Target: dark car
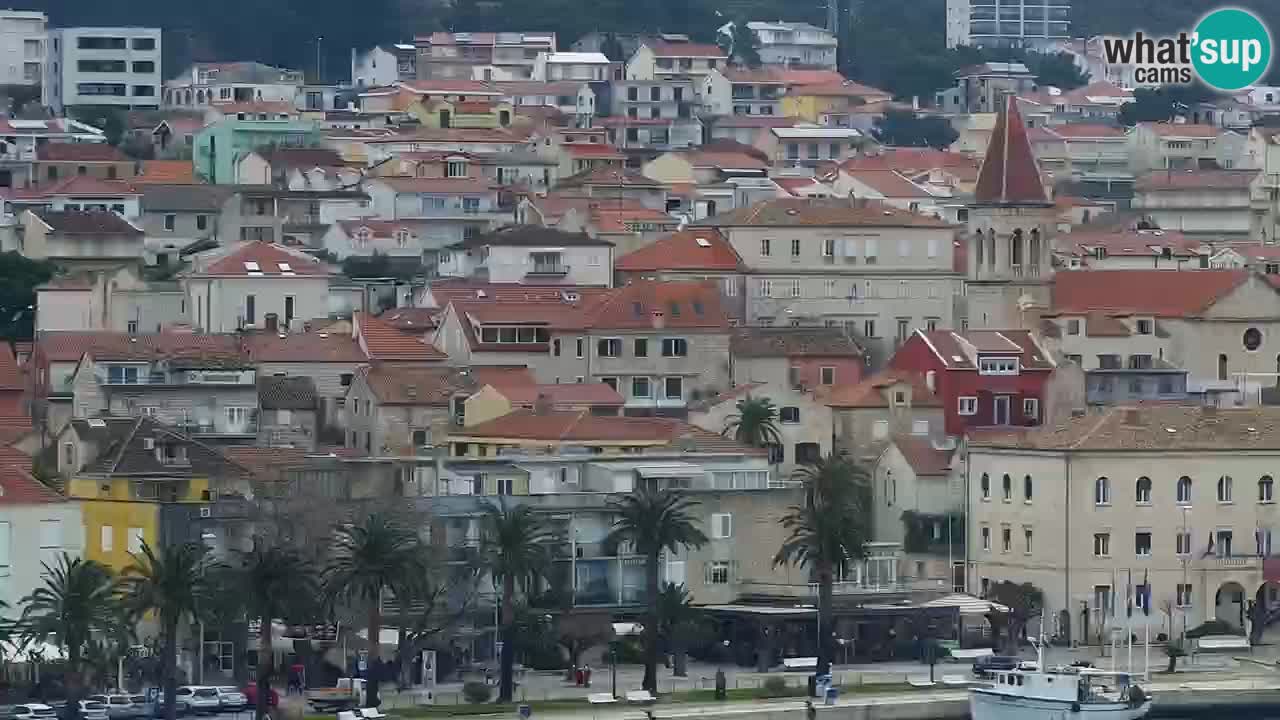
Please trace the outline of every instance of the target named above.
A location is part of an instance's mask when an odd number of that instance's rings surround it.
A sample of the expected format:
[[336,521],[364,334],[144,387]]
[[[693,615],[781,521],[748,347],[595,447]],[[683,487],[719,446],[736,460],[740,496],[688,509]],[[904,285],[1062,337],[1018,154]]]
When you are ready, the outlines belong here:
[[977,658],[973,664],[972,668],[973,676],[981,678],[988,677],[990,673],[995,671],[1012,670],[1018,667],[1020,659],[1016,657],[1008,656],[993,655]]

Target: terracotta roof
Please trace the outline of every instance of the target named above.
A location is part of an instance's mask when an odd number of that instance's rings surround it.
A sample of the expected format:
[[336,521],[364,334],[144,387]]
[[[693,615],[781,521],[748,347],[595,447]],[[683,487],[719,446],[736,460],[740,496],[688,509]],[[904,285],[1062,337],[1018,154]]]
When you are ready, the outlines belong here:
[[808,84],[794,88],[789,94],[801,96],[828,96],[851,97],[880,96],[887,98],[892,97],[890,92],[848,80],[836,83]]
[[109,180],[86,176],[76,175],[54,182],[14,191],[13,195],[14,199],[39,199],[65,195],[118,197],[141,194],[131,183],[121,180]]
[[1168,138],[1215,138],[1227,131],[1215,126],[1198,124],[1155,122],[1141,122],[1138,126],[1148,130],[1161,137]]
[[404,222],[374,218],[360,218],[341,220],[336,222],[348,236],[353,236],[362,228],[367,228],[373,238],[391,239],[401,230],[407,230],[413,235],[417,234],[411,225]]
[[862,357],[864,350],[843,331],[835,328],[765,328],[753,327],[736,329],[731,337],[730,348],[732,355],[743,357]]
[[426,338],[405,333],[380,318],[364,313],[357,313],[353,320],[361,346],[367,353],[370,359],[376,361],[440,361],[447,360],[448,356],[427,342]]
[[514,405],[532,406],[537,402],[539,397],[545,397],[547,401],[553,405],[575,405],[620,406],[626,403],[624,399],[615,389],[604,383],[568,383],[564,384],[508,385],[496,389]]
[[471,248],[493,246],[529,247],[594,246],[612,246],[613,242],[600,238],[594,238],[582,232],[568,232],[556,228],[537,225],[508,225],[454,244],[449,247]]
[[571,411],[550,411],[542,413],[520,410],[491,420],[458,430],[454,434],[459,437],[476,438],[503,438],[555,442],[632,442],[665,445],[676,439],[687,426],[676,420],[661,418],[639,418],[593,415],[589,410]]
[[635,171],[624,168],[602,167],[595,167],[562,179],[557,184],[557,188],[570,188],[586,186],[615,187],[625,187],[661,188],[664,184]]
[[743,270],[744,266],[740,257],[729,242],[715,229],[708,228],[697,230],[683,230],[665,236],[617,259],[615,263],[615,270],[622,271],[693,270],[735,272]]
[[494,188],[493,183],[484,177],[466,178],[452,178],[408,177],[392,176],[378,178],[373,182],[380,182],[386,184],[398,193],[430,193],[453,194],[491,192]]
[[136,185],[153,183],[166,184],[195,184],[194,167],[192,161],[182,160],[142,160],[140,174],[130,180]]
[[165,333],[131,335],[123,332],[89,331],[41,331],[36,341],[36,348],[50,362],[77,362],[87,351],[98,358],[121,359],[158,359],[166,357],[189,357],[205,355],[212,357],[236,356],[240,353],[235,335],[223,335],[169,332]]
[[1191,272],[1174,272],[1166,270],[1077,270],[1059,272],[1055,275],[1051,293],[1051,309],[1054,314],[1078,314],[1094,310],[1131,312],[1166,317],[1197,316],[1248,280],[1250,272],[1243,270],[1198,270]]
[[541,286],[516,283],[490,283],[461,279],[442,279],[432,281],[427,288],[439,309],[453,301],[478,300],[507,305],[520,304],[539,301],[561,303],[567,293],[577,294],[583,302],[610,293],[609,289],[598,287],[568,286],[553,285]]
[[1260,171],[1255,169],[1237,170],[1209,170],[1199,169],[1195,170],[1151,172],[1136,179],[1134,189],[1139,192],[1191,189],[1196,190],[1208,189],[1247,190]]
[[974,180],[978,177],[979,163],[974,157],[965,154],[928,148],[884,148],[880,153],[873,155],[857,155],[842,162],[841,167],[851,170],[862,169],[893,169],[908,175],[914,175],[920,172],[938,169],[949,171],[967,180]]
[[625,155],[611,145],[604,144],[582,143],[568,143],[560,146],[562,151],[567,152],[572,155],[586,157],[615,158],[621,158]]
[[1131,406],[1112,406],[1077,417],[1063,418],[1056,424],[1015,433],[991,431],[974,433],[969,440],[971,450],[983,447],[1049,450],[1116,451],[1147,452],[1154,450],[1189,450],[1219,452],[1246,450],[1280,450],[1280,408],[1273,406],[1222,409],[1210,407],[1162,404]]
[[432,329],[436,327],[441,309],[435,308],[400,307],[401,308],[391,308],[383,312],[379,317],[390,325],[402,331],[412,331]]
[[823,399],[826,405],[837,408],[860,409],[889,408],[891,400],[884,391],[896,385],[908,385],[911,389],[911,403],[913,407],[941,407],[941,401],[927,386],[924,374],[909,371],[890,368],[875,374],[854,385],[838,385],[826,391]]
[[778,198],[759,202],[750,206],[707,218],[701,224],[724,227],[783,227],[806,226],[848,227],[928,227],[947,228],[952,226],[942,220],[882,205],[858,205],[843,199]]
[[806,197],[805,191],[811,191],[823,193],[828,193],[830,189],[812,177],[773,177],[772,181],[785,191],[796,197]]
[[1046,126],[1044,129],[1053,135],[1068,139],[1090,139],[1099,138],[1116,139],[1125,137],[1125,132],[1118,127],[1107,125],[1087,123],[1072,123],[1060,125]]
[[701,150],[688,153],[688,160],[693,167],[709,167],[718,169],[753,170],[762,170],[770,168],[770,163],[745,152],[725,152]]
[[457,368],[441,366],[430,367],[412,366],[373,366],[360,368],[361,376],[380,403],[385,405],[432,406],[448,406],[453,395],[460,392],[470,393],[478,389],[477,380]]
[[25,388],[25,383],[22,371],[19,366],[8,342],[0,342],[0,390],[21,390]]
[[631,329],[652,329],[659,320],[662,327],[674,329],[728,329],[728,320],[722,307],[719,287],[714,281],[694,282],[660,282],[645,280],[636,280],[627,285],[604,294],[584,308],[585,327],[610,330]]
[[409,133],[388,135],[367,138],[364,142],[371,144],[396,143],[504,143],[517,144],[527,142],[527,134],[518,134],[514,131],[501,129],[467,128],[425,128]]
[[1087,259],[1093,257],[1096,249],[1104,249],[1105,256],[1136,257],[1160,257],[1164,248],[1176,257],[1194,257],[1199,255],[1200,241],[1188,238],[1178,231],[1124,230],[1111,232],[1078,231],[1059,235],[1055,241],[1056,245],[1077,256]]
[[310,377],[298,376],[279,377],[275,376],[263,376],[258,378],[257,383],[259,402],[262,409],[273,410],[285,409],[292,410],[315,410],[317,406],[316,389],[314,379]]
[[282,337],[274,333],[257,333],[246,335],[243,342],[246,353],[254,362],[269,363],[364,363],[370,359],[350,335],[311,332],[313,333],[290,333]]
[[929,436],[901,434],[893,435],[892,441],[917,476],[929,476],[946,475],[950,472],[953,450],[935,448]]
[[725,52],[716,45],[703,43],[654,41],[646,43],[653,52],[656,57],[697,57],[726,58]]
[[40,504],[62,502],[66,499],[61,494],[38,480],[31,474],[32,458],[12,447],[0,447],[0,506]]
[[42,162],[131,162],[116,146],[105,143],[70,143],[56,142],[40,145],[37,149],[37,159]]
[[1032,333],[1027,330],[970,330],[963,333],[947,330],[924,331],[918,329],[914,335],[922,338],[946,370],[977,370],[980,356],[1018,357],[1021,370],[1052,370],[1056,365],[1051,357],[1036,341]]
[[275,167],[284,168],[310,169],[316,167],[333,167],[342,166],[346,164],[336,150],[324,148],[266,147],[255,150],[267,163]]
[[232,461],[246,469],[254,477],[261,481],[278,482],[284,479],[284,471],[307,467],[309,457],[316,455],[304,448],[290,447],[261,447],[233,446],[225,448],[224,452]]
[[138,236],[144,232],[115,212],[99,211],[69,210],[59,211],[39,209],[30,211],[54,232],[66,235],[123,235]]
[[1037,162],[1028,140],[1026,126],[1019,111],[1016,97],[1010,95],[1006,102],[1005,109],[997,118],[980,172],[974,196],[977,203],[990,205],[1025,204],[1048,204]]
[[894,170],[845,170],[846,174],[857,181],[866,185],[886,198],[933,198],[932,194]]
[[204,276],[267,277],[275,278],[288,277],[326,277],[334,273],[329,266],[310,256],[273,243],[249,241],[230,246],[225,252],[219,253],[211,263],[196,267],[191,274]]
[[658,225],[660,230],[673,229],[678,226],[679,221],[666,213],[646,207],[638,207],[619,209],[606,202],[603,202],[589,210],[589,217],[593,228],[599,233],[630,233],[634,232],[627,224],[646,223]]

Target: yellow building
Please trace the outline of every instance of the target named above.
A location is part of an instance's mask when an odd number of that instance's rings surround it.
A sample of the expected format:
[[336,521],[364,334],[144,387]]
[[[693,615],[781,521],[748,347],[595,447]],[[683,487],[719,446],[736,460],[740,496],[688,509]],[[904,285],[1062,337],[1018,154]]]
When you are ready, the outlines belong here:
[[489,99],[454,100],[437,97],[428,97],[409,106],[408,112],[426,128],[495,129],[511,126],[513,114],[513,107],[509,102]]
[[57,437],[58,471],[66,479],[67,497],[80,500],[84,527],[84,556],[120,572],[135,562],[133,555],[140,552],[143,542],[156,549],[169,542],[183,542],[190,537],[166,537],[163,519],[167,505],[209,503],[217,489],[240,481],[246,474],[216,450],[150,418],[108,417],[72,420]]
[[892,96],[888,92],[850,81],[838,84],[815,85],[795,87],[782,98],[782,112],[784,116],[798,118],[808,122],[823,124],[830,115],[846,115],[861,106],[892,101]]

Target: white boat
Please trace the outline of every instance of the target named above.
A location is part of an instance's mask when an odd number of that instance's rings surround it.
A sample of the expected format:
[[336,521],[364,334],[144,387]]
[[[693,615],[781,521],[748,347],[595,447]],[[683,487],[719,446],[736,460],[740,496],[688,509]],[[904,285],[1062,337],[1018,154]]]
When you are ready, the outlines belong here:
[[1133,682],[1130,673],[1108,672],[1086,668],[1043,669],[1043,643],[1039,642],[1039,662],[1021,664],[1019,669],[992,672],[993,684],[975,687],[970,690],[970,713],[972,720],[1139,720],[1147,716],[1152,706],[1151,697]]

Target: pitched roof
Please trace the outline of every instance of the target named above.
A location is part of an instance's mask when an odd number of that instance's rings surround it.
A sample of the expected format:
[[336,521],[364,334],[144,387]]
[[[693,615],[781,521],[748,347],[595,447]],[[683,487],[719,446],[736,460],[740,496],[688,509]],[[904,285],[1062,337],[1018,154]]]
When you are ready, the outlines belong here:
[[268,447],[230,446],[223,451],[229,459],[244,468],[255,478],[262,481],[278,482],[284,479],[284,474],[287,470],[305,468],[308,464],[308,458],[316,455],[305,449],[297,447]]
[[1194,170],[1152,172],[1138,177],[1135,181],[1134,191],[1143,192],[1192,189],[1197,190],[1217,189],[1230,190],[1247,190],[1260,171],[1255,169],[1233,170],[1214,170],[1198,169]]
[[785,227],[808,226],[847,227],[929,227],[946,228],[951,226],[943,220],[883,205],[870,204],[862,205],[843,199],[811,198],[778,198],[763,201],[703,220],[700,224],[723,227]]
[[384,183],[398,193],[474,193],[490,191],[494,189],[494,183],[483,177],[458,178],[389,176],[376,178],[374,182]]
[[658,225],[660,230],[673,229],[680,223],[677,219],[662,211],[644,207],[617,208],[603,202],[590,208],[588,214],[591,226],[599,233],[622,233],[629,234],[635,232],[629,225],[644,223]]
[[464,240],[450,247],[471,248],[493,246],[534,247],[586,246],[612,246],[613,242],[600,238],[593,238],[582,232],[570,233],[557,228],[525,224],[527,225],[509,225]]
[[770,163],[746,152],[703,150],[696,150],[688,153],[687,158],[690,164],[695,168],[704,167],[735,170],[762,170],[770,168]]
[[218,212],[234,192],[234,187],[225,185],[187,184],[163,184],[157,183],[145,185],[142,189],[141,206],[144,211],[193,211]]
[[660,282],[645,280],[635,280],[629,284],[602,295],[598,301],[585,304],[583,316],[585,327],[610,330],[633,329],[652,329],[659,321],[662,327],[676,329],[728,329],[728,320],[722,305],[718,286],[714,281],[696,282]]
[[19,366],[8,342],[0,342],[0,390],[21,390],[26,387],[22,370]]
[[1273,406],[1221,409],[1210,406],[1190,406],[1167,404],[1145,404],[1136,406],[1111,406],[1079,416],[1065,417],[1054,424],[1015,433],[993,431],[974,433],[969,440],[971,450],[983,447],[1049,450],[1114,451],[1147,452],[1154,450],[1186,450],[1224,452],[1244,450],[1280,450],[1280,408]]
[[105,143],[77,143],[55,142],[39,145],[37,149],[37,159],[42,162],[131,162],[116,146]]
[[141,172],[131,180],[135,185],[155,183],[190,184],[196,184],[193,162],[186,160],[146,160],[141,163]]
[[808,84],[794,88],[789,94],[803,96],[828,96],[851,97],[882,96],[886,98],[891,97],[891,93],[881,89],[848,80],[842,82],[815,84]]
[[326,277],[334,273],[328,265],[309,255],[273,243],[249,241],[221,248],[210,256],[211,262],[198,264],[193,270],[192,275],[244,277],[269,277],[273,278],[296,277]]
[[372,237],[386,239],[394,238],[396,233],[402,230],[408,230],[412,236],[417,234],[411,224],[403,222],[373,218],[339,219],[336,224],[349,236],[353,236],[362,228],[367,228],[370,232]]
[[102,179],[86,175],[74,175],[52,183],[48,183],[14,191],[13,198],[32,200],[66,195],[104,197],[117,197],[141,194],[131,183],[123,180]]
[[1052,370],[1055,366],[1053,359],[1037,342],[1033,334],[1026,330],[970,330],[963,333],[947,330],[924,331],[918,329],[915,334],[922,338],[947,370],[978,370],[979,357],[983,355],[1009,357],[1018,357],[1021,370]]
[[513,405],[533,406],[541,398],[554,405],[622,406],[626,401],[615,389],[604,383],[567,383],[563,384],[541,384],[529,385],[513,384],[496,388]]
[[78,210],[67,210],[59,211],[43,209],[36,209],[30,211],[54,232],[69,235],[123,235],[138,236],[144,232],[115,212]]
[[885,390],[896,385],[908,385],[911,389],[911,403],[913,407],[941,407],[941,401],[935,393],[928,388],[924,374],[905,370],[889,368],[875,374],[854,385],[838,385],[826,391],[823,400],[826,405],[837,408],[858,409],[870,409],[889,408],[892,399],[886,397]]
[[240,351],[236,337],[229,334],[207,334],[171,332],[161,333],[131,334],[123,332],[89,331],[41,331],[36,340],[36,348],[43,357],[52,362],[77,362],[87,352],[99,359],[130,359],[149,360],[169,357],[192,358],[204,357],[217,358],[236,356]]
[[616,259],[615,270],[633,272],[666,270],[741,271],[744,266],[741,258],[731,244],[714,228],[682,230],[662,237],[632,252]]
[[1161,137],[1168,138],[1215,138],[1228,131],[1211,125],[1184,123],[1150,122],[1141,122],[1138,126],[1148,130]]
[[731,337],[730,350],[734,356],[749,357],[800,357],[804,356],[819,357],[862,357],[864,350],[843,331],[835,328],[769,328],[751,327],[737,329]]
[[[109,476],[150,475],[221,478],[225,477],[243,477],[247,475],[246,470],[235,464],[219,451],[145,415],[135,418],[74,419],[70,422],[79,437],[102,437],[98,442],[100,452],[96,461],[85,468],[84,474]],[[188,464],[181,466],[162,463],[155,449],[148,449],[145,442],[147,438],[181,445],[186,448]],[[101,422],[102,427],[95,427],[95,422]]]
[[430,344],[424,336],[401,331],[384,320],[366,313],[357,313],[353,318],[356,333],[361,346],[373,361],[440,361],[447,360],[448,356]]
[[1045,130],[1055,136],[1068,139],[1094,139],[1099,138],[1114,139],[1125,138],[1124,130],[1114,126],[1092,123],[1070,123],[1061,125],[1045,126]]
[[624,168],[600,167],[594,167],[562,179],[557,184],[557,188],[568,188],[586,186],[597,186],[618,188],[632,187],[661,188],[664,184],[635,171]]
[[309,169],[316,167],[335,167],[347,165],[337,151],[329,148],[265,147],[255,151],[267,162],[274,167],[286,168]]
[[713,44],[686,42],[674,42],[658,40],[646,43],[657,57],[701,57],[722,58],[726,57],[725,51]]
[[1202,242],[1187,237],[1180,231],[1124,230],[1110,231],[1080,231],[1059,235],[1055,240],[1056,247],[1081,257],[1091,257],[1097,249],[1103,249],[1106,257],[1160,257],[1166,248],[1175,257],[1192,257],[1198,255]]
[[38,480],[31,474],[32,458],[12,447],[0,447],[0,506],[40,504],[61,502],[66,500],[61,494]]
[[932,440],[926,435],[894,434],[892,441],[917,476],[930,476],[945,475],[949,473],[954,450],[943,449],[934,447]]
[[436,328],[441,310],[437,308],[401,307],[387,309],[379,317],[392,326],[402,331],[427,330]]
[[1197,316],[1248,280],[1249,272],[1245,270],[1198,270],[1191,272],[1173,272],[1165,270],[1073,270],[1059,272],[1055,275],[1051,293],[1051,311],[1058,314],[1078,314],[1093,310],[1130,312],[1165,317]]
[[1027,136],[1027,129],[1019,111],[1016,97],[1011,95],[1006,100],[1004,111],[997,118],[979,175],[974,197],[977,203],[1001,205],[1014,204],[1048,204],[1037,162]]
[[917,185],[895,170],[845,170],[846,174],[861,183],[866,185],[886,198],[931,198],[934,196],[922,187]]
[[684,439],[692,440],[696,449],[713,452],[747,452],[746,448],[737,442],[694,427],[680,421],[666,418],[640,418],[593,415],[589,410],[536,412],[525,410],[519,410],[479,424],[457,430],[452,434],[456,437],[506,439],[568,443],[635,443],[663,447]]
[[261,408],[268,410],[315,410],[317,406],[317,398],[314,378],[302,376],[260,376],[257,381],[257,389]]
[[290,333],[281,338],[278,333],[264,333],[246,334],[243,343],[246,353],[253,361],[263,363],[364,363],[370,359],[350,335],[322,332]]
[[413,366],[375,366],[361,368],[359,372],[367,385],[381,404],[417,406],[422,405],[447,406],[454,394],[461,392],[472,392],[479,388],[476,380],[469,373],[454,367],[438,366],[431,367]]

